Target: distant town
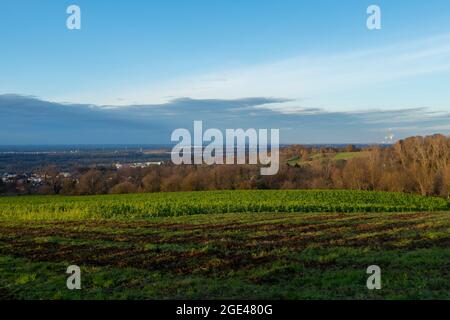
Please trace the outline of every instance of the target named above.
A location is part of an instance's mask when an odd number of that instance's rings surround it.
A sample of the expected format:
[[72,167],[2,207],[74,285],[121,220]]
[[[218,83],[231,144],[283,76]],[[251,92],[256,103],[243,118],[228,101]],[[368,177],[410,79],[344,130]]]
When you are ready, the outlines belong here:
[[[29,184],[34,187],[40,187],[43,183],[49,176],[45,173],[35,173],[31,172],[17,173],[10,173],[6,172],[1,175],[1,179],[3,183],[16,184],[18,185],[23,184]],[[113,163],[112,167],[117,169],[132,168],[146,168],[152,166],[159,166],[165,163],[162,161],[154,161],[152,162],[123,163]],[[71,172],[67,172],[61,171],[56,174],[56,178],[72,178],[75,174]]]
[[79,184],[80,177],[88,170],[105,170],[112,171],[116,170],[147,168],[153,166],[160,166],[168,162],[170,155],[169,149],[158,146],[154,147],[122,146],[83,146],[79,147],[67,146],[34,146],[10,146],[12,147],[2,146],[0,150],[0,182],[5,186],[9,186],[10,192],[6,189],[6,193],[27,193],[39,190],[51,180],[69,180]]

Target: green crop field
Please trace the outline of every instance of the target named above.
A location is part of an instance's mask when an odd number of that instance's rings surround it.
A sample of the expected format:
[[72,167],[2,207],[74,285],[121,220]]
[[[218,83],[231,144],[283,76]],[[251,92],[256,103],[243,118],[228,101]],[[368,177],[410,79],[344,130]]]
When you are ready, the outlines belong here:
[[301,157],[296,156],[287,160],[287,164],[292,166],[299,165],[306,165],[316,161],[322,161],[328,159],[333,161],[344,160],[348,160],[356,158],[361,158],[366,157],[369,153],[366,151],[357,151],[353,152],[349,152],[327,153],[317,153],[310,156],[309,160],[303,160],[299,158]]
[[396,193],[341,190],[273,190],[255,191],[222,191],[200,192],[157,193],[149,194],[117,195],[68,197],[54,196],[43,196],[0,198],[0,218],[25,219],[80,219],[121,218],[125,219],[136,218],[145,218],[159,216],[173,216],[199,214],[279,212],[407,212],[425,210],[429,211],[446,210],[449,204],[443,199],[434,197],[426,197]]
[[[142,194],[114,196],[58,197],[22,197],[0,198],[0,299],[326,299],[390,299],[433,298],[450,299],[450,215],[447,202],[443,199],[394,193],[347,191],[230,191]],[[66,288],[66,267],[77,264],[82,269],[82,289],[71,291]],[[368,290],[366,268],[376,264],[382,269],[382,290]]]
[[359,151],[357,152],[341,152],[336,154],[333,158],[335,160],[346,160],[356,158],[364,157],[368,155],[370,153],[363,151]]

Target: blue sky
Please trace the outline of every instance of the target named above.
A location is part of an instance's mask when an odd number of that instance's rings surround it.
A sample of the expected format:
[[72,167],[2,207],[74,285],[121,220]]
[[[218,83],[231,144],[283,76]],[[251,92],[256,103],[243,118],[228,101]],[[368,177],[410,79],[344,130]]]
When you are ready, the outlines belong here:
[[[450,125],[446,124],[450,110],[450,2],[445,0],[375,1],[356,0],[276,1],[261,0],[231,1],[220,0],[162,1],[103,1],[1,0],[0,5],[0,96],[0,105],[6,101],[16,107],[8,113],[19,112],[20,104],[11,102],[12,95],[34,96],[37,100],[70,105],[121,106],[122,123],[134,117],[131,105],[139,105],[144,108],[165,107],[164,112],[173,116],[166,122],[167,130],[180,124],[179,100],[190,102],[182,105],[194,114],[197,106],[209,101],[210,110],[203,120],[215,123],[214,109],[217,101],[223,110],[236,110],[235,106],[256,97],[264,103],[247,105],[253,112],[243,112],[242,116],[258,115],[258,121],[230,121],[233,126],[263,126],[267,128],[280,127],[282,141],[287,143],[350,142],[378,142],[390,127],[398,137],[439,132],[450,134]],[[382,30],[370,31],[366,28],[366,8],[371,4],[380,5],[382,14]],[[66,27],[66,8],[71,4],[79,5],[82,13],[82,29],[69,31]],[[0,132],[0,144],[37,143],[30,135],[15,134],[10,132]],[[169,137],[161,132],[151,142],[165,143]],[[332,130],[322,119],[330,119],[334,114],[337,124]],[[79,134],[79,143],[101,139]],[[51,140],[53,132],[41,138],[56,143],[65,143],[61,140]],[[137,136],[129,134],[129,143],[133,143]],[[297,119],[286,125],[285,118]],[[148,121],[149,130],[154,128],[154,122]],[[162,117],[159,112],[149,118]],[[31,111],[40,114],[37,106]],[[409,115],[398,118],[398,114]]]

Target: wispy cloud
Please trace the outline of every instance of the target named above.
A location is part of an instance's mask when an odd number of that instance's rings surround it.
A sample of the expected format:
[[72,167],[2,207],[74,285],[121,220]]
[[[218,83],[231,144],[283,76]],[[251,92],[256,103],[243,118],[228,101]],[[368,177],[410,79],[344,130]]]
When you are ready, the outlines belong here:
[[[99,91],[85,95],[78,94],[67,99],[77,101],[82,97],[87,101],[99,104],[163,104],[177,98],[188,97],[201,100],[216,99],[228,100],[249,97],[282,97],[290,101],[269,106],[279,110],[285,107],[287,112],[293,112],[295,100],[297,106],[307,100],[310,107],[322,106],[331,111],[354,111],[361,108],[347,97],[355,92],[367,90],[369,95],[372,87],[380,84],[387,85],[402,80],[409,80],[414,78],[446,73],[450,72],[450,34],[445,34],[415,41],[366,49],[323,55],[302,55],[278,61],[226,70],[218,70],[203,74],[184,76],[164,83],[150,84],[137,88],[123,88],[123,91],[111,94],[111,90],[105,90],[104,95]],[[390,106],[394,109],[407,106]],[[374,94],[371,98],[377,101]],[[335,101],[335,103],[323,103],[326,102]]]

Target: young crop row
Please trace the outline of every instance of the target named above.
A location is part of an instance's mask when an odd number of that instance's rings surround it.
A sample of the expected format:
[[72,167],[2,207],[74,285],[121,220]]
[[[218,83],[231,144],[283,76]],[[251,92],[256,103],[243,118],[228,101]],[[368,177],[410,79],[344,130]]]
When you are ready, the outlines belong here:
[[215,213],[305,212],[395,212],[447,210],[448,205],[445,199],[397,193],[375,192],[343,190],[280,190],[248,191],[237,190],[227,191],[164,193],[99,196],[87,196],[71,197],[49,196],[0,198],[0,217],[11,218],[53,219],[88,218],[142,218],[152,216],[172,216]]

